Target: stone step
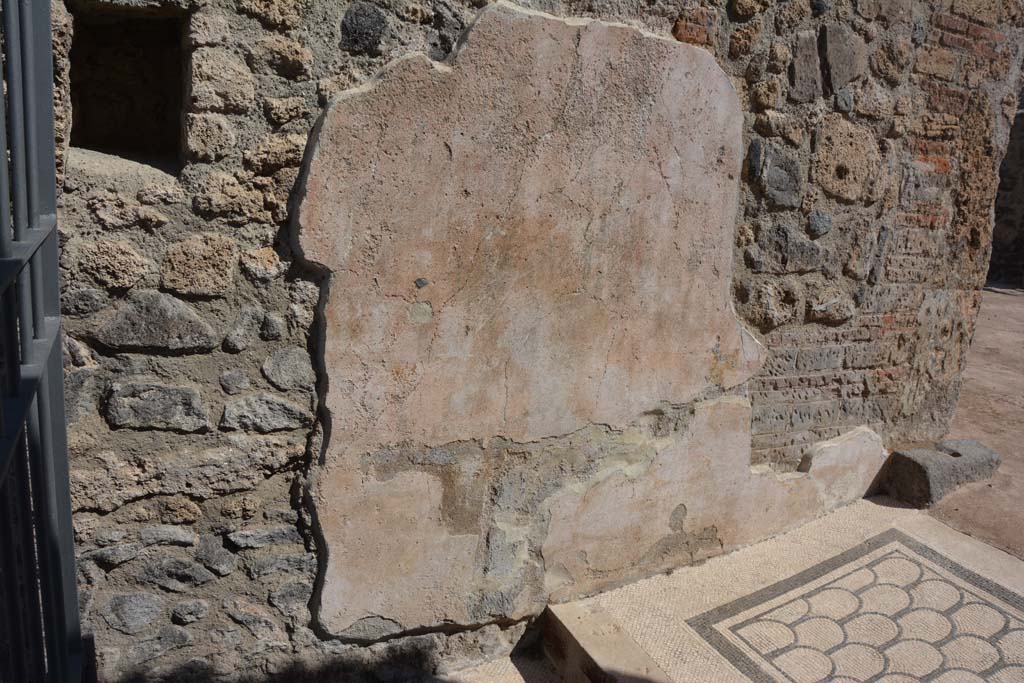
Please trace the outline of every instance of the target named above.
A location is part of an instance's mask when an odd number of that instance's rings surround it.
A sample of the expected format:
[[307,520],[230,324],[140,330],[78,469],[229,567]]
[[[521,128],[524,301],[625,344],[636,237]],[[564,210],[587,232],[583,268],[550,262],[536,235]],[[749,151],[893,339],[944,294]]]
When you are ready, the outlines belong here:
[[568,603],[548,606],[542,617],[542,645],[545,653],[565,683],[635,683],[640,680],[646,683],[673,683],[669,677],[615,620],[607,611],[592,603]]
[[549,606],[540,621],[543,651],[562,680],[571,683],[779,683],[796,680],[1018,680],[1024,649],[1024,561],[951,529],[923,512],[881,497],[860,501],[772,539],[575,602]]

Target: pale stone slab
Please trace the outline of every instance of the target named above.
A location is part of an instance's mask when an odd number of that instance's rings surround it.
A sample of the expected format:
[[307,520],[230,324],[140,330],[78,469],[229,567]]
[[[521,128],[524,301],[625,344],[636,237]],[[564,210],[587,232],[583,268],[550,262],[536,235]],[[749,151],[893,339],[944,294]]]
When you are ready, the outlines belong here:
[[569,603],[550,606],[542,617],[542,641],[545,654],[557,669],[564,683],[589,683],[596,679],[606,683],[634,683],[641,680],[647,683],[673,683],[669,677],[611,616],[596,603]]
[[867,427],[862,426],[833,439],[817,443],[808,448],[798,470],[810,473],[812,481],[816,484],[822,511],[829,511],[858,499],[872,495],[879,491],[881,474],[888,457],[880,436]]
[[[325,355],[332,437],[311,491],[328,554],[318,620],[331,633],[369,639],[397,631],[480,620],[473,601],[491,617],[537,607],[503,598],[512,581],[496,578],[494,534],[524,537],[509,543],[510,563],[529,568],[536,564],[523,530],[531,513],[507,509],[487,496],[494,466],[430,450],[471,441],[486,445],[492,437],[523,444],[573,434],[596,425],[617,432],[663,406],[686,404],[710,389],[728,389],[748,379],[762,363],[761,347],[738,323],[731,306],[732,245],[742,151],[742,109],[729,80],[706,51],[620,25],[559,19],[498,3],[482,11],[445,65],[415,54],[395,61],[369,84],[343,94],[329,107],[311,150],[299,214],[298,246],[305,257],[329,270]],[[412,445],[420,455],[395,454],[394,448]],[[501,527],[495,520],[508,517],[520,526]],[[738,427],[749,449],[749,423]]]

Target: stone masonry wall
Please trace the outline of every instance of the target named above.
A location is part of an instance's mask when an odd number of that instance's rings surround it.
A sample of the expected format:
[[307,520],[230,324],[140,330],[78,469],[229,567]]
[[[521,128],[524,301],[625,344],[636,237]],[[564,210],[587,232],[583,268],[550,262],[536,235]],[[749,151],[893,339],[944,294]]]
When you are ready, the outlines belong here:
[[[477,8],[444,0],[68,0],[54,0],[58,154],[64,182],[61,204],[68,415],[83,619],[95,638],[102,680],[305,680],[301,669],[407,681],[410,670],[452,666],[501,652],[522,633],[523,622],[499,618],[367,646],[331,638],[314,622],[311,601],[322,564],[305,499],[305,475],[322,447],[317,361],[324,344],[317,321],[321,276],[294,258],[288,238],[292,196],[311,130],[330,96],[365,81],[391,58],[416,50],[443,59]],[[735,248],[734,306],[768,348],[768,362],[746,388],[754,407],[753,463],[793,470],[807,445],[867,424],[891,441],[939,436],[952,414],[989,257],[997,173],[1017,106],[1022,10],[1013,0],[767,0],[615,2],[530,3],[547,12],[622,21],[708,48],[732,80],[745,106],[745,166]],[[185,165],[177,176],[116,157],[67,147],[71,122],[69,84],[74,13],[132,10],[185,17]]]
[[741,314],[762,332],[770,355],[761,376],[752,382],[755,460],[791,470],[806,443],[834,436],[853,425],[867,424],[891,440],[933,439],[943,433],[956,405],[964,356],[970,341],[988,262],[992,228],[992,203],[1015,100],[1013,88],[1019,73],[1019,47],[998,27],[1019,20],[1019,5],[994,2],[919,3],[865,0],[857,3],[788,3],[766,8],[757,3],[734,2],[726,12],[737,21],[726,32],[721,13],[686,9],[674,28],[676,36],[710,45],[745,79],[751,109],[745,220],[737,229],[736,303]]

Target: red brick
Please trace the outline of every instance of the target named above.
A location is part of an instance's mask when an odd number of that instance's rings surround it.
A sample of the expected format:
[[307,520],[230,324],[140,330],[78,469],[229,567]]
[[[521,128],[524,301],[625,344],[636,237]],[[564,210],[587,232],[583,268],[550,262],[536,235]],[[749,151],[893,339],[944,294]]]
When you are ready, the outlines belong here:
[[958,56],[947,49],[935,46],[931,46],[919,51],[914,70],[918,73],[935,76],[951,82],[956,75]]
[[971,24],[968,30],[968,36],[983,39],[995,44],[999,44],[1006,41],[1006,34],[977,24]]
[[913,136],[908,139],[908,147],[917,154],[922,155],[948,154],[952,151],[950,143],[945,141],[934,140]]
[[966,91],[950,87],[933,80],[928,80],[921,85],[929,93],[928,104],[932,111],[957,115],[961,114],[969,96]]
[[948,223],[950,218],[948,212],[939,210],[921,210],[914,213],[902,213],[897,216],[897,225],[908,227],[916,227],[934,230],[935,229],[944,229]]
[[937,13],[933,19],[933,24],[939,28],[958,33],[967,33],[970,25],[967,21],[948,14]]
[[994,48],[991,44],[985,41],[978,40],[974,42],[970,50],[974,54],[990,61],[996,61],[1001,57],[1001,53]]
[[940,40],[941,44],[947,47],[969,51],[974,47],[975,43],[967,38],[962,36],[943,31],[940,36]]
[[931,165],[935,172],[947,173],[952,169],[951,146],[947,142],[916,137],[911,137],[908,142],[908,148],[915,156],[917,160]]

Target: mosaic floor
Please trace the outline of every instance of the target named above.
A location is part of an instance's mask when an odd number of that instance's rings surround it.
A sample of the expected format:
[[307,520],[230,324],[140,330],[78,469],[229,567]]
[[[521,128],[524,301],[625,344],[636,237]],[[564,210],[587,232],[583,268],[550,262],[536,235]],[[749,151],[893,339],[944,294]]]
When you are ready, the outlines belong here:
[[760,683],[791,682],[795,683],[873,681],[909,683],[916,681],[997,683],[1024,682],[1024,599],[970,571],[898,531],[889,531],[809,570],[690,620],[689,624],[750,679]]
[[[582,602],[600,607],[675,683],[849,683],[853,681],[873,683],[1024,683],[1024,561],[956,531],[924,513],[881,499],[856,503],[791,532],[704,563],[619,588]],[[452,675],[445,683],[551,683],[558,678],[549,670],[506,660]]]

